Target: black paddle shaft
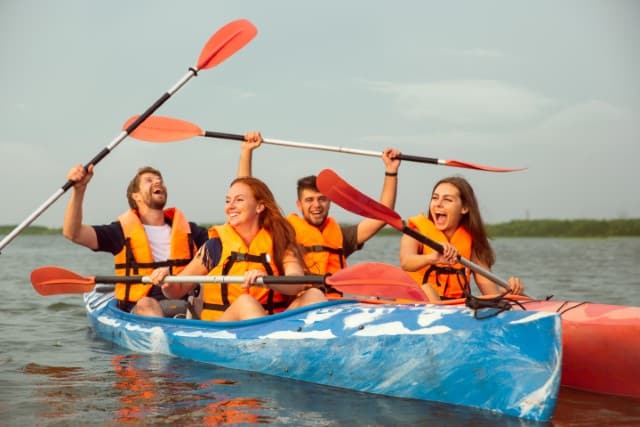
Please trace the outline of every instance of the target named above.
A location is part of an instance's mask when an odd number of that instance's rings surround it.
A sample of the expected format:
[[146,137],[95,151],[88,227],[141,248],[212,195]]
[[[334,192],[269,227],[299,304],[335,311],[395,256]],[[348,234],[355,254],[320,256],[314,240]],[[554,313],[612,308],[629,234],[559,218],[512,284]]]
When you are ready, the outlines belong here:
[[209,131],[205,131],[203,136],[208,137],[217,138],[233,140],[244,141],[244,136],[239,134],[225,133],[221,132]]

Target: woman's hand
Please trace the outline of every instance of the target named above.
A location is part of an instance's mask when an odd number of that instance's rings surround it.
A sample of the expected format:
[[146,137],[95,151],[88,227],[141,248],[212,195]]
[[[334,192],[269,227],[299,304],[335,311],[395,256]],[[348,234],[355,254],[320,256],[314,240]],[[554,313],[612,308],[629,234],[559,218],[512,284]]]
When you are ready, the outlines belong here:
[[242,285],[241,286],[242,288],[248,290],[251,285],[255,285],[258,278],[266,275],[267,274],[263,271],[258,269],[253,269],[255,270],[250,270],[245,272],[244,277],[244,281]]
[[168,276],[170,272],[169,268],[165,267],[161,267],[154,270],[148,276],[150,281],[153,285],[160,286],[163,293],[167,298],[173,298],[175,297],[174,293],[181,289],[181,284],[173,283],[164,283],[164,279]]
[[512,294],[517,295],[524,295],[525,286],[524,285],[520,280],[518,277],[510,277],[508,281],[511,291]]
[[458,256],[458,252],[456,248],[449,243],[445,242],[441,244],[443,248],[443,253],[435,252],[433,254],[429,254],[426,256],[433,256],[435,253],[435,260],[432,261],[431,264],[451,264],[451,265],[459,263]]
[[398,150],[391,148],[386,148],[382,154],[382,158],[385,165],[385,171],[388,173],[397,173],[401,162],[400,158],[401,152]]
[[254,131],[249,132],[245,132],[244,139],[241,149],[244,150],[252,151],[260,146],[263,141],[263,139],[260,132]]
[[161,285],[166,277],[169,275],[169,269],[165,267],[161,267],[154,270],[148,276],[150,280],[150,282],[154,285]]

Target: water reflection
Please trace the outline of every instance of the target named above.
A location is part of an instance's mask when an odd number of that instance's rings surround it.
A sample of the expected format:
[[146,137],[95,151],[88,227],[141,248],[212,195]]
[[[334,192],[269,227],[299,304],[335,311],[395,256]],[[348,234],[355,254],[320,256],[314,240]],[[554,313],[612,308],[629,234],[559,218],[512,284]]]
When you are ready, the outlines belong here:
[[496,425],[513,426],[546,425],[461,407],[360,393],[264,375],[226,369],[190,361],[155,355],[105,354],[110,370],[100,375],[91,375],[81,368],[48,366],[28,364],[23,373],[40,377],[35,387],[39,424],[54,424],[72,421],[78,424],[125,425],[253,425],[258,424],[312,426],[365,425],[415,425],[446,426],[459,425],[492,426]]
[[602,395],[563,387],[560,392],[559,399],[553,419],[553,425],[557,427],[598,426],[640,426],[640,399],[627,398],[623,397]]
[[224,425],[243,423],[269,423],[269,418],[259,414],[264,400],[250,397],[234,397],[226,394],[224,389],[238,384],[234,380],[203,377],[198,379],[191,375],[187,377],[183,376],[182,368],[171,359],[136,355],[114,355],[111,361],[115,375],[114,388],[120,391],[116,395],[119,404],[114,421],[119,425],[164,424]]

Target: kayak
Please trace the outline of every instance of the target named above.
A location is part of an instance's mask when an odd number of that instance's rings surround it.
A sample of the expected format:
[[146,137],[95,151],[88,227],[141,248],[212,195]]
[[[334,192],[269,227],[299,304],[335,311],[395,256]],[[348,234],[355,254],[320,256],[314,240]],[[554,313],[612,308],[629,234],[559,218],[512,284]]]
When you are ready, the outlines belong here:
[[[640,398],[640,307],[581,302],[544,300],[536,300],[520,296],[507,295],[504,299],[510,302],[511,309],[557,313],[561,315],[562,321],[563,360],[562,367],[561,385],[590,392]],[[441,304],[454,307],[462,307],[465,303],[465,299],[445,300]]]
[[256,319],[238,322],[211,322],[189,319],[143,317],[118,310],[112,293],[93,292],[84,294],[84,301],[91,327],[98,337],[135,352],[164,354],[230,368],[266,374],[363,392],[472,407],[536,421],[549,421],[555,409],[560,385],[562,350],[560,315],[553,313],[512,310],[493,314],[491,309],[480,310],[487,318],[477,319],[474,310],[458,307],[417,304],[372,304],[350,300],[333,300]]
[[550,301],[522,301],[513,308],[559,313],[562,319],[563,343],[562,385],[592,392],[640,398],[640,307],[614,305],[586,302]]

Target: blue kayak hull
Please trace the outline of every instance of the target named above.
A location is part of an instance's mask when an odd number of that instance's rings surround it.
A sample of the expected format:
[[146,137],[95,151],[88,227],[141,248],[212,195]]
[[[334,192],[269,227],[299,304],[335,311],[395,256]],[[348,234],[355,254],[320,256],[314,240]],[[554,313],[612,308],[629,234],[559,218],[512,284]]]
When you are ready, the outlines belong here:
[[110,295],[91,293],[85,295],[85,303],[91,326],[99,337],[136,352],[165,354],[231,368],[273,375],[348,389],[403,398],[419,399],[473,407],[538,421],[549,421],[555,408],[560,385],[561,361],[561,320],[555,313],[508,311],[483,320],[475,319],[471,310],[458,307],[393,304],[378,305],[346,301],[332,301],[244,322],[211,322],[192,320],[143,317],[119,311]]

